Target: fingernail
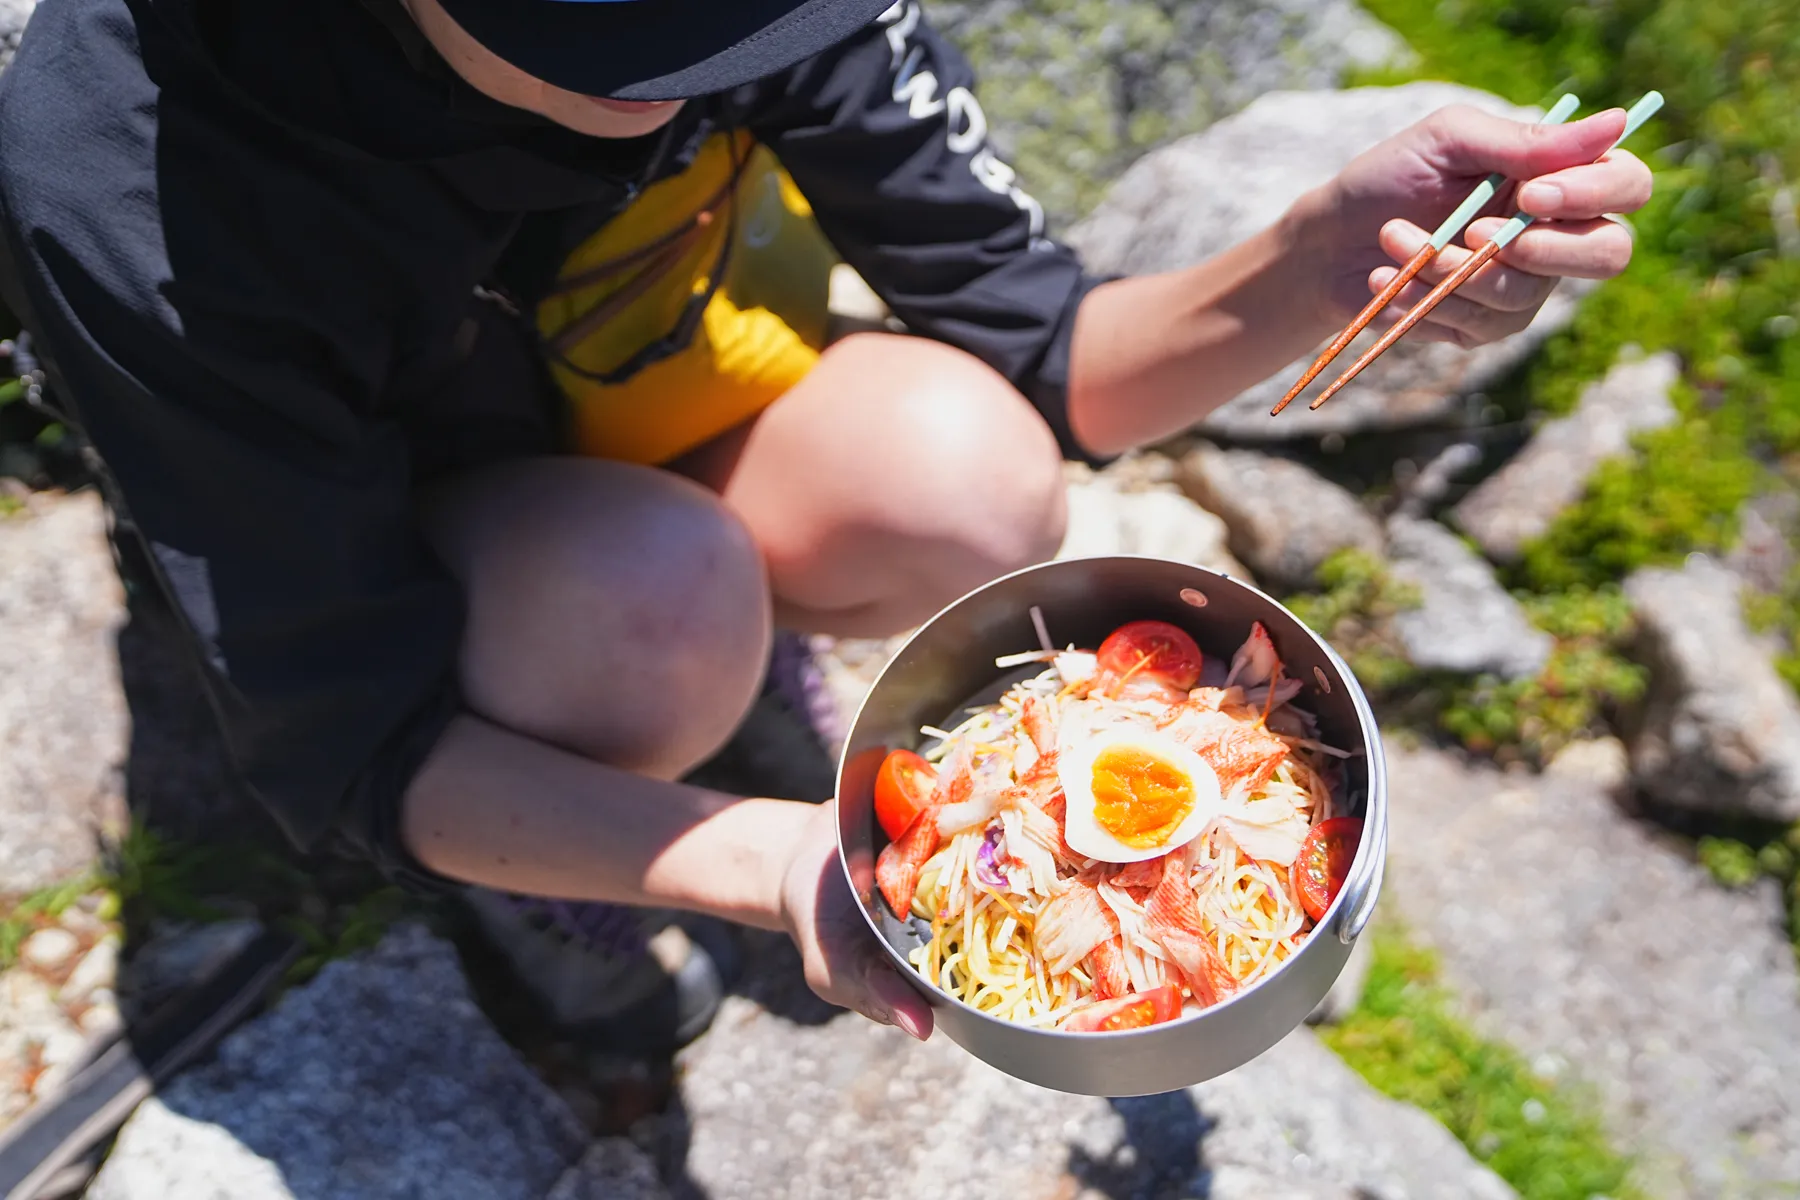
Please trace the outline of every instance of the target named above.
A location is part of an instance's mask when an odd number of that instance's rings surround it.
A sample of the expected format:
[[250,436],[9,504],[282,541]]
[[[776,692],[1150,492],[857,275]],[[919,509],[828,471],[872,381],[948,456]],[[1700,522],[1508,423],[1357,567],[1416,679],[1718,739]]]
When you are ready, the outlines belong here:
[[1520,190],[1518,198],[1520,207],[1530,210],[1543,210],[1553,208],[1562,202],[1563,194],[1562,189],[1555,184],[1543,182],[1534,182],[1524,185]]
[[927,1035],[919,1024],[910,1014],[897,1010],[893,1014],[895,1025],[909,1035],[918,1040],[923,1041],[927,1040]]

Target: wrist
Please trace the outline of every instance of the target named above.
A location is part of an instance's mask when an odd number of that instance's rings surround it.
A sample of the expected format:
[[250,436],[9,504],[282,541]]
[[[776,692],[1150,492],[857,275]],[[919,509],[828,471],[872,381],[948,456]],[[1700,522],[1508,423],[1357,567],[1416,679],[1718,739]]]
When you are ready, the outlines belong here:
[[1280,246],[1280,258],[1272,272],[1282,277],[1283,288],[1293,302],[1295,312],[1323,340],[1343,323],[1332,303],[1329,284],[1329,265],[1333,251],[1341,246],[1343,238],[1336,200],[1330,183],[1304,193],[1281,216],[1271,231]]

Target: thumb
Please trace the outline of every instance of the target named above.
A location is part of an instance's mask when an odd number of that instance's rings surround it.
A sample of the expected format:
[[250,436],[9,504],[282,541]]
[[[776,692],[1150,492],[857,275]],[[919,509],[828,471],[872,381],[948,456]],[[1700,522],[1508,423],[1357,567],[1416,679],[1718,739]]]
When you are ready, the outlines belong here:
[[1529,124],[1461,106],[1442,110],[1426,120],[1425,130],[1429,143],[1428,153],[1443,171],[1457,175],[1477,175],[1495,172],[1520,181],[1598,160],[1622,135],[1627,117],[1623,109],[1611,109],[1562,126]]

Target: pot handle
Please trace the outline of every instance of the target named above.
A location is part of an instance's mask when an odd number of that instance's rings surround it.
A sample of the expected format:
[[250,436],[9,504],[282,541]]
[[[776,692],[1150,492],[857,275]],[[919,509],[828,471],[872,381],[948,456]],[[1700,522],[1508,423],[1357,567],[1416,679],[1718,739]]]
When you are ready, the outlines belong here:
[[1351,876],[1346,880],[1339,898],[1340,904],[1337,931],[1341,942],[1349,946],[1362,934],[1373,915],[1383,882],[1387,844],[1387,794],[1384,763],[1378,749],[1371,764],[1370,792],[1365,805],[1367,815],[1364,844],[1373,851],[1361,860]]

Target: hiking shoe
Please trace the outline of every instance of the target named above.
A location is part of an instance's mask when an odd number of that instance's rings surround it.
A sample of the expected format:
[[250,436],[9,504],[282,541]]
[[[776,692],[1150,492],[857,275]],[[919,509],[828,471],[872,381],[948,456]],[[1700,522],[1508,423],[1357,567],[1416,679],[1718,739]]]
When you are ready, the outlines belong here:
[[697,1038],[710,1024],[741,964],[737,933],[728,923],[687,913],[603,903],[571,902],[470,888],[464,898],[488,941],[508,962],[558,1027],[598,1049],[644,1054],[667,1054]]

